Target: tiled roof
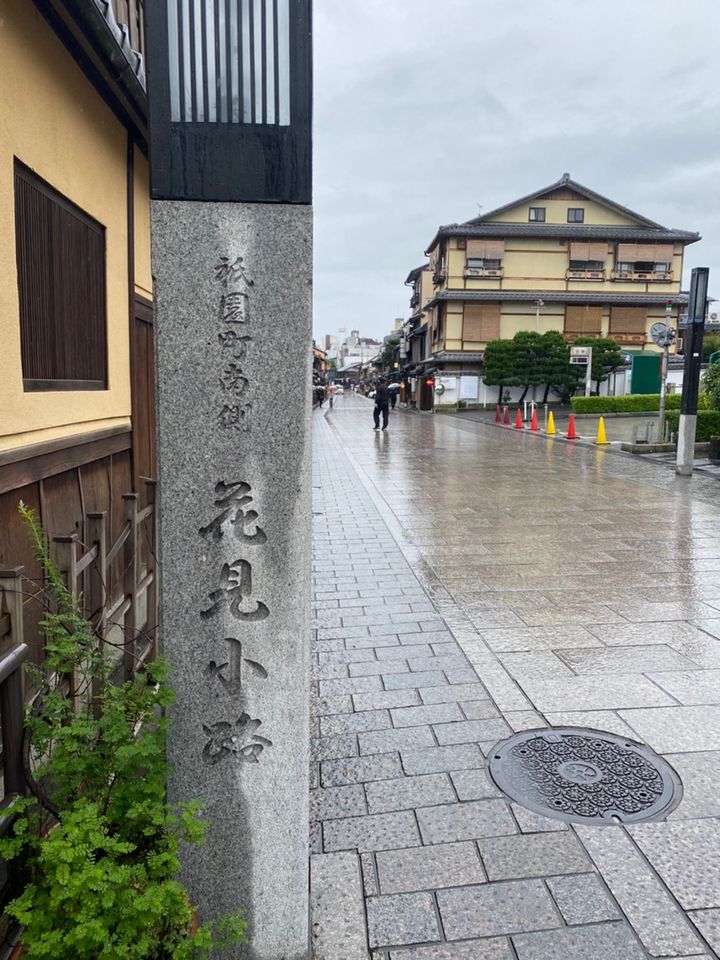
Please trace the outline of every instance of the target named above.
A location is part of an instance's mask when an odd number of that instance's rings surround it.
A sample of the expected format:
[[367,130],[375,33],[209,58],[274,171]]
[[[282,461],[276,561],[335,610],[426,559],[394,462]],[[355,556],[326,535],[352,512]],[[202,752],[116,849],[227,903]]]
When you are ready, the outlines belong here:
[[557,291],[477,290],[443,290],[438,293],[433,300],[428,303],[428,307],[440,302],[455,301],[480,302],[524,302],[535,303],[539,298],[546,303],[629,305],[656,305],[663,304],[685,305],[688,301],[687,294],[611,293],[575,291]]
[[418,276],[425,270],[429,270],[429,264],[425,263],[411,270],[407,277],[405,281],[406,284],[413,283]]
[[487,222],[481,223],[453,224],[440,226],[427,251],[433,250],[439,239],[450,236],[461,237],[490,237],[494,238],[523,237],[580,240],[604,239],[618,241],[672,242],[677,241],[693,243],[701,239],[699,233],[681,230],[635,226],[576,224],[516,223]]
[[146,90],[146,82],[143,55],[131,47],[129,30],[126,24],[117,22],[111,0],[94,0],[95,7],[104,20],[109,30],[138,82],[144,91]]

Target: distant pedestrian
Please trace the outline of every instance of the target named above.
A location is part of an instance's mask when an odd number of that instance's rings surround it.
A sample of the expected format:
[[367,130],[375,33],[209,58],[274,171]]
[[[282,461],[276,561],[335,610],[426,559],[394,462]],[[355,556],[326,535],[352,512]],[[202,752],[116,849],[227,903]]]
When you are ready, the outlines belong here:
[[399,385],[391,384],[389,388],[390,402],[391,409],[395,409],[398,397]]
[[384,379],[380,379],[376,385],[375,398],[375,403],[373,411],[374,425],[375,430],[380,429],[380,416],[382,413],[383,423],[382,430],[386,430],[388,425],[389,407],[390,396]]

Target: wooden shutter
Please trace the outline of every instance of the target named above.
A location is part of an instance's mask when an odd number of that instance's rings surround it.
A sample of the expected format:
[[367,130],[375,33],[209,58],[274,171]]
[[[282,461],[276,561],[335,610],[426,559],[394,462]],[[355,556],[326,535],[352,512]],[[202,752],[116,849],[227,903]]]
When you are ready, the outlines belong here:
[[467,303],[464,305],[463,324],[463,341],[486,342],[500,338],[500,303],[485,304]]
[[672,262],[674,250],[673,244],[636,243],[630,244],[624,244],[620,243],[617,248],[617,260],[623,262],[634,262],[638,261],[651,262]]
[[504,240],[467,239],[467,259],[502,259],[504,252]]
[[654,262],[656,258],[656,249],[657,245],[653,243],[638,243],[636,246],[636,250],[635,261],[645,261]]
[[570,247],[570,254],[569,256],[570,260],[585,261],[589,260],[589,250],[590,244],[586,242],[571,242]]
[[599,243],[588,243],[588,260],[593,261],[600,261],[604,262],[606,260],[608,247],[606,242]]
[[633,243],[621,243],[617,245],[617,252],[616,259],[620,262],[633,262],[637,259],[636,252],[637,244]]
[[657,262],[672,263],[674,252],[674,248],[673,244],[655,244],[655,250],[654,261]]
[[107,372],[105,297],[105,236],[103,227],[22,165],[15,162],[15,215],[22,367],[25,390],[105,389]]
[[565,333],[576,336],[597,335],[601,334],[602,312],[602,306],[583,306],[567,305],[565,313]]
[[614,334],[645,334],[647,327],[647,309],[643,307],[612,306],[611,310],[609,331],[610,335]]

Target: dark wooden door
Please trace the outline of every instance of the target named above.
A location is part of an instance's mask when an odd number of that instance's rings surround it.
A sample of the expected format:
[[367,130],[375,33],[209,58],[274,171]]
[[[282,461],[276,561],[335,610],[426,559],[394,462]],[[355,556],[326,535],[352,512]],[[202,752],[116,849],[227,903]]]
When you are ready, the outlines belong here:
[[145,479],[155,479],[157,467],[156,440],[155,372],[153,314],[151,302],[136,296],[131,350],[132,429],[133,481],[135,491],[145,498]]

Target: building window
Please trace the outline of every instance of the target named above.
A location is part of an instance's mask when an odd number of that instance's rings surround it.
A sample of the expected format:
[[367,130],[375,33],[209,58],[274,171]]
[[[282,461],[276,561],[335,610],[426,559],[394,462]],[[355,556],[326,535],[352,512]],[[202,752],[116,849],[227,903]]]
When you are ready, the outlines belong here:
[[569,260],[569,270],[572,272],[601,272],[604,268],[604,261],[598,260]]
[[572,223],[584,223],[584,208],[568,208],[567,218],[567,222]]
[[546,208],[542,207],[529,207],[529,222],[545,222],[546,218]]
[[634,264],[630,262],[622,261],[616,262],[615,269],[616,274],[625,274],[630,275],[633,271]]
[[17,161],[15,167],[15,209],[16,247],[23,383],[25,391],[58,390],[105,390],[107,382],[105,279],[105,228]]
[[468,269],[473,270],[500,270],[501,266],[501,259],[477,258],[468,258],[467,265]]

